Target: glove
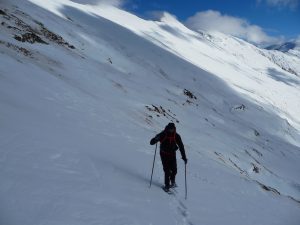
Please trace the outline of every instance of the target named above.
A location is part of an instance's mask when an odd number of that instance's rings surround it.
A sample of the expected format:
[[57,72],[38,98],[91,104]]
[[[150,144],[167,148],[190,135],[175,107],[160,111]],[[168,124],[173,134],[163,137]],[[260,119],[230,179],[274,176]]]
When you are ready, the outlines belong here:
[[185,163],[186,164],[187,164],[187,160],[188,161],[186,157],[182,158]]
[[157,143],[157,142],[156,138],[152,138],[150,142],[150,145],[153,145]]

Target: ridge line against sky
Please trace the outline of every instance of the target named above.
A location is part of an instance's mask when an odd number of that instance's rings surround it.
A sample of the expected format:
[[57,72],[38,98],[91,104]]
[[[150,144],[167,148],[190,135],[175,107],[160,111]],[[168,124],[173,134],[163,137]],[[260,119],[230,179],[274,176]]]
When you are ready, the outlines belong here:
[[158,19],[154,17],[160,11],[165,11],[175,16],[181,22],[191,29],[195,30],[218,31],[238,37],[255,44],[264,46],[281,43],[293,39],[300,39],[300,15],[299,10],[300,4],[300,0],[226,0],[212,0],[208,1],[204,0],[175,0],[171,1],[167,0],[154,0],[150,1],[142,0],[71,0],[79,3],[92,4],[103,3],[113,5],[124,9],[144,18],[151,19]]

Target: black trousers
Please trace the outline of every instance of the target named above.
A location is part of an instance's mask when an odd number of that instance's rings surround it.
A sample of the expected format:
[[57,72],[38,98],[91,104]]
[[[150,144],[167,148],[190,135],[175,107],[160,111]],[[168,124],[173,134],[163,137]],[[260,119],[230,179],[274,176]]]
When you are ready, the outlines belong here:
[[174,154],[166,154],[162,152],[160,154],[163,167],[163,168],[165,175],[165,184],[167,187],[170,186],[170,182],[173,183],[175,183],[175,179],[177,172],[177,166],[176,153]]

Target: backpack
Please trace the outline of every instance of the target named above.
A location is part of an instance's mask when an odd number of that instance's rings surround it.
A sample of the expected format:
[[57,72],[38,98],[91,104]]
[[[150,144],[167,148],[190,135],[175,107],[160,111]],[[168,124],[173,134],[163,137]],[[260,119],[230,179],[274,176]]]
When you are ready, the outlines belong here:
[[172,151],[176,151],[178,148],[178,146],[176,142],[176,131],[174,131],[174,133],[170,135],[168,135],[167,131],[164,136],[160,140],[161,145],[168,146]]

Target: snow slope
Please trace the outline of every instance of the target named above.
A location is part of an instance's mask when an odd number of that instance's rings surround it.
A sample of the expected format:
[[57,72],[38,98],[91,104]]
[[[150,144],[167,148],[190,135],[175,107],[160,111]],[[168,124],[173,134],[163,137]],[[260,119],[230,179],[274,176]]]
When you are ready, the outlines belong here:
[[[300,220],[300,138],[299,103],[300,65],[298,56],[260,49],[239,39],[219,33],[198,33],[188,29],[167,13],[160,21],[146,21],[120,9],[103,5],[92,6],[65,0],[42,0],[14,1],[0,3],[0,119],[1,123],[0,132],[0,225],[64,224],[90,224],[204,224],[209,225],[226,224],[237,225],[270,224],[298,225]],[[184,176],[182,159],[178,156],[177,192],[175,196],[168,196],[160,190],[163,179],[161,164],[158,157],[155,166],[153,188],[148,188],[154,149],[149,143],[150,139],[170,121],[174,121],[185,145],[188,159],[188,200],[184,200]],[[296,74],[287,72],[290,67]]]

